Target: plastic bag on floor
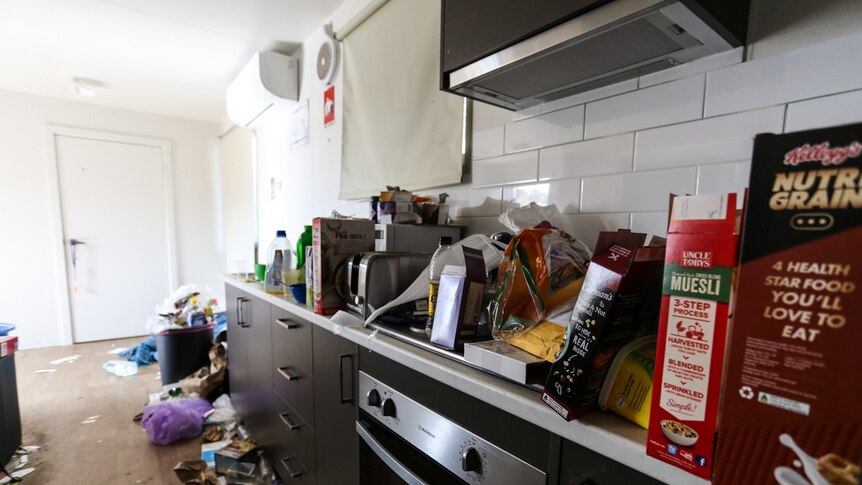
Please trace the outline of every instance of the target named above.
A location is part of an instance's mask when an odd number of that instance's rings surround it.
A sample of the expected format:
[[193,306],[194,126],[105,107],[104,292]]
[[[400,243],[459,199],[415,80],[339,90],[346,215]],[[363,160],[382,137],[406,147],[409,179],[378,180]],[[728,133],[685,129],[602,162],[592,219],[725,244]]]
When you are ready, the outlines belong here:
[[204,417],[212,408],[208,401],[198,398],[183,398],[170,400],[145,406],[143,414],[142,426],[153,443],[160,445],[166,445],[178,440],[191,438],[201,434]]

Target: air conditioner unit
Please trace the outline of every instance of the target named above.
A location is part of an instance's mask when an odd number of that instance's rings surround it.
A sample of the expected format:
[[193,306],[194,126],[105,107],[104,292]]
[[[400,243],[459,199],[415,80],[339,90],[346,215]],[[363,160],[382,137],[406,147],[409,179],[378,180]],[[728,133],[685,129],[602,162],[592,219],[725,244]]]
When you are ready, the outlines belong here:
[[299,89],[298,85],[299,61],[292,57],[275,52],[264,51],[256,53],[240,72],[228,88],[226,92],[226,103],[228,116],[235,123],[242,126],[248,126],[257,118],[280,99],[290,100],[294,101],[298,100]]

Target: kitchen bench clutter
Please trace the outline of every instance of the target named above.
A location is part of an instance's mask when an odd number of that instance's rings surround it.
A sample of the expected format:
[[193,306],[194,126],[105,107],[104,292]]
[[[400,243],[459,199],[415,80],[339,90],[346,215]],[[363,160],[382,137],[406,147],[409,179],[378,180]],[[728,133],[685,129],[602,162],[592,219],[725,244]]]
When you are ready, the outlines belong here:
[[370,219],[316,218],[296,249],[278,238],[271,246],[262,282],[226,275],[230,382],[236,408],[282,479],[289,483],[704,483],[859,484],[862,437],[857,361],[844,343],[859,338],[859,253],[854,244],[862,235],[862,124],[756,138],[748,193],[671,197],[667,238],[621,230],[601,232],[593,251],[570,234],[553,206],[512,208],[500,219],[512,232],[469,236],[447,224],[445,197],[434,203],[396,188],[371,198]]

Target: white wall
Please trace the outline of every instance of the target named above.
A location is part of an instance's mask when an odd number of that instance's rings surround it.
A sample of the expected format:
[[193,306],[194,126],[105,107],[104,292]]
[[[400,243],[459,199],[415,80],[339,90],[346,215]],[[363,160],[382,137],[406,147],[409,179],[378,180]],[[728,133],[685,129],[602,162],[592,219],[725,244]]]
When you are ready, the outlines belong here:
[[[456,220],[475,232],[488,233],[503,229],[496,219],[506,208],[532,201],[556,204],[569,220],[572,232],[592,247],[599,231],[627,227],[653,233],[664,233],[668,192],[693,193],[740,190],[747,183],[752,137],[761,131],[779,132],[862,120],[862,24],[862,2],[834,0],[817,2],[817,9],[797,9],[802,1],[755,0],[750,60],[744,63],[742,48],[662,72],[515,113],[475,102],[472,172],[461,185],[423,191],[428,194],[450,193]],[[308,63],[303,63],[302,97],[311,99],[311,145],[292,152],[287,148],[288,107],[266,114],[258,125],[261,174],[262,246],[272,239],[276,227],[285,227],[292,241],[311,217],[328,214],[332,209],[364,216],[365,203],[337,201],[341,142],[341,111],[337,110],[336,127],[322,128],[322,89]],[[313,59],[320,41],[317,34],[304,43],[303,52]],[[269,178],[280,179],[282,189],[275,200],[269,200]],[[337,108],[341,108],[341,76],[336,79]],[[770,20],[773,15],[786,19],[780,26]]]
[[[218,124],[172,118],[0,91],[0,232],[0,321],[16,324],[21,348],[52,346],[67,343],[62,340],[62,310],[56,282],[61,278],[62,270],[55,258],[58,241],[54,240],[49,171],[47,125],[53,124],[118,133],[168,139],[172,144],[175,217],[179,283],[198,283],[210,285],[215,291],[222,291],[218,275],[221,263],[220,216],[217,193],[216,137],[221,129]],[[134,291],[134,277],[118,277],[117,284]]]

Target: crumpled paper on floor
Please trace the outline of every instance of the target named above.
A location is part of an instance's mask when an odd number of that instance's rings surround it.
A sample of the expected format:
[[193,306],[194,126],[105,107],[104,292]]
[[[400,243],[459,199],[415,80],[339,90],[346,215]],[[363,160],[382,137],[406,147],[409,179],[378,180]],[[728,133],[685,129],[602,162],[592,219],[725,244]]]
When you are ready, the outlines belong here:
[[204,461],[200,460],[191,460],[179,463],[174,467],[174,471],[178,479],[185,485],[218,485],[218,479],[214,471],[208,467]]

